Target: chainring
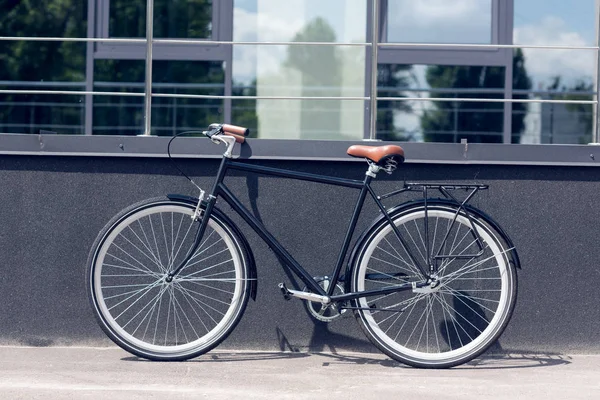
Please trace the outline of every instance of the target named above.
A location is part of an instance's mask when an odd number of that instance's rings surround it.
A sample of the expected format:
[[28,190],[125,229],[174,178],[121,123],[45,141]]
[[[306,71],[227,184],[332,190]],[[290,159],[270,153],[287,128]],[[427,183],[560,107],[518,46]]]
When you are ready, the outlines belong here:
[[[305,305],[310,315],[317,320],[324,322],[330,322],[342,315],[346,310],[339,311],[336,304],[323,305],[319,303],[306,300]],[[324,277],[314,277],[315,281],[326,291],[328,290],[331,283],[330,278],[326,276]],[[340,295],[345,293],[343,286],[338,283],[332,295]],[[302,291],[310,291],[306,287]]]

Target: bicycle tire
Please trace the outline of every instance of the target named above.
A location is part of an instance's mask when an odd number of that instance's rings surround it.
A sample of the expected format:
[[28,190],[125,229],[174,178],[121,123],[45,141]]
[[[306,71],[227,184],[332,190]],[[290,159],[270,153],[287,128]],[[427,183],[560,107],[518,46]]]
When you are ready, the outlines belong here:
[[213,213],[199,247],[183,269],[170,283],[165,280],[168,270],[176,267],[191,247],[198,223],[193,221],[194,205],[164,197],[146,200],[128,207],[116,215],[99,233],[88,258],[87,279],[88,294],[95,316],[101,327],[111,340],[130,353],[150,360],[181,361],[206,353],[224,340],[239,322],[247,304],[250,293],[248,259],[240,238],[230,226]]
[[[419,368],[447,368],[466,363],[486,351],[504,331],[513,313],[517,294],[516,251],[507,244],[511,241],[487,217],[471,208],[472,225],[464,211],[457,212],[457,205],[433,201],[427,204],[428,224],[428,236],[424,229],[425,208],[423,203],[410,204],[391,213],[391,217],[407,243],[407,250],[401,245],[389,223],[383,218],[371,228],[359,245],[351,277],[351,290],[357,292],[396,284],[422,281],[417,268],[408,256],[408,250],[426,267],[425,237],[436,251],[441,248],[442,252],[434,254],[473,256],[479,252],[472,226],[476,229],[483,244],[482,256],[468,258],[452,257],[441,262],[439,270],[440,287],[434,292],[421,293],[411,290],[376,296],[363,297],[354,301],[355,315],[364,333],[381,351],[397,361]],[[445,232],[450,233],[444,244]]]

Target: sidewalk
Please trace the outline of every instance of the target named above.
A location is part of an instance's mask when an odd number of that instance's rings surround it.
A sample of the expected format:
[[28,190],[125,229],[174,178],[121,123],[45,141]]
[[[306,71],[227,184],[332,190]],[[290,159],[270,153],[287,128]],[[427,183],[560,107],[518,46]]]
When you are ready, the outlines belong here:
[[589,399],[600,398],[600,356],[522,355],[488,357],[458,368],[447,370],[420,370],[401,365],[380,354],[360,354],[245,352],[214,351],[196,359],[177,363],[162,363],[140,360],[117,348],[44,348],[0,347],[0,399],[194,399],[199,398],[222,399],[392,399],[528,399]]

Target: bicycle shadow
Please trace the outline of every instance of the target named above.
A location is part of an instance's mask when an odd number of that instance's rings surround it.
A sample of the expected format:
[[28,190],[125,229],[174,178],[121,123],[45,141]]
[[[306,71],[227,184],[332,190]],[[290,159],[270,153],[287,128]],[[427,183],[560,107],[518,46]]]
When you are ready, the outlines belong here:
[[[451,349],[461,347],[469,343],[488,327],[490,322],[486,315],[485,311],[468,291],[458,291],[452,294],[452,305],[454,314],[459,317],[454,317],[440,321],[439,326],[442,337]],[[501,345],[496,340],[487,351],[495,353],[504,353]]]
[[[252,351],[235,351],[217,351],[203,355],[193,359],[182,361],[188,363],[226,363],[272,361],[281,360],[291,360],[312,357],[324,367],[334,367],[338,365],[372,365],[384,368],[417,369],[385,357],[381,355],[371,355],[367,353],[321,352],[302,352]],[[552,353],[535,353],[523,352],[498,355],[485,355],[463,365],[452,368],[451,370],[492,370],[538,368],[565,365],[571,364],[570,357]],[[133,356],[121,358],[122,361],[148,363],[160,363],[160,361],[153,361]],[[171,361],[164,361],[164,363],[174,363]],[[323,357],[327,361],[319,361]]]
[[[517,369],[548,367],[572,364],[570,357],[555,353],[534,353],[525,352],[521,353],[483,355],[474,360],[462,365],[450,369],[461,370],[467,369],[488,370]],[[322,366],[328,366],[336,364],[345,364],[350,363],[360,365],[377,365],[388,368],[397,368],[416,369],[391,359],[382,359],[371,357],[367,354],[353,355],[355,354],[333,353],[313,353],[316,355],[329,358],[334,361],[328,362],[324,362]]]
[[[194,363],[213,363],[236,362],[262,361],[303,358],[312,356],[308,353],[296,352],[260,351],[254,351],[250,350],[236,351],[233,350],[229,351],[222,350],[224,351],[215,351],[199,356],[199,357],[179,362]],[[134,356],[129,356],[121,359],[122,361],[135,362],[162,363],[173,363],[173,361],[153,361]]]

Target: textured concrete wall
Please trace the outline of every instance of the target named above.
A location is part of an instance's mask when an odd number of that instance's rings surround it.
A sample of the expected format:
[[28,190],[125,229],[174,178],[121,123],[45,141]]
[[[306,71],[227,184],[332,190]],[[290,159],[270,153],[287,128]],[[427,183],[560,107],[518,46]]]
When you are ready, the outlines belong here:
[[[109,343],[93,318],[85,289],[85,265],[89,250],[98,232],[115,213],[134,202],[166,193],[196,194],[190,184],[176,173],[167,159],[28,156],[0,156],[0,280],[0,343],[32,345],[83,344],[103,345]],[[488,182],[492,188],[472,203],[494,217],[509,233],[518,249],[523,268],[519,273],[519,296],[514,316],[499,344],[505,350],[530,353],[600,352],[600,252],[599,239],[600,169],[589,167],[557,167],[406,164],[391,177],[379,177],[375,187],[381,190],[400,187],[403,181]],[[229,186],[263,221],[301,263],[315,275],[326,274],[335,262],[358,191],[273,177],[236,175],[226,179]],[[222,348],[285,349],[333,349],[376,350],[365,339],[350,313],[328,325],[313,322],[299,300],[283,301],[276,284],[283,281],[292,286],[295,280],[281,269],[276,258],[255,234],[236,217],[254,250],[258,267],[259,281],[257,302],[249,302],[246,315]],[[361,163],[280,161],[263,164],[362,180],[365,165]],[[203,186],[209,188],[218,165],[216,160],[187,160],[179,162]],[[367,204],[368,211],[360,221],[359,229],[364,228],[377,213],[372,204]]]

